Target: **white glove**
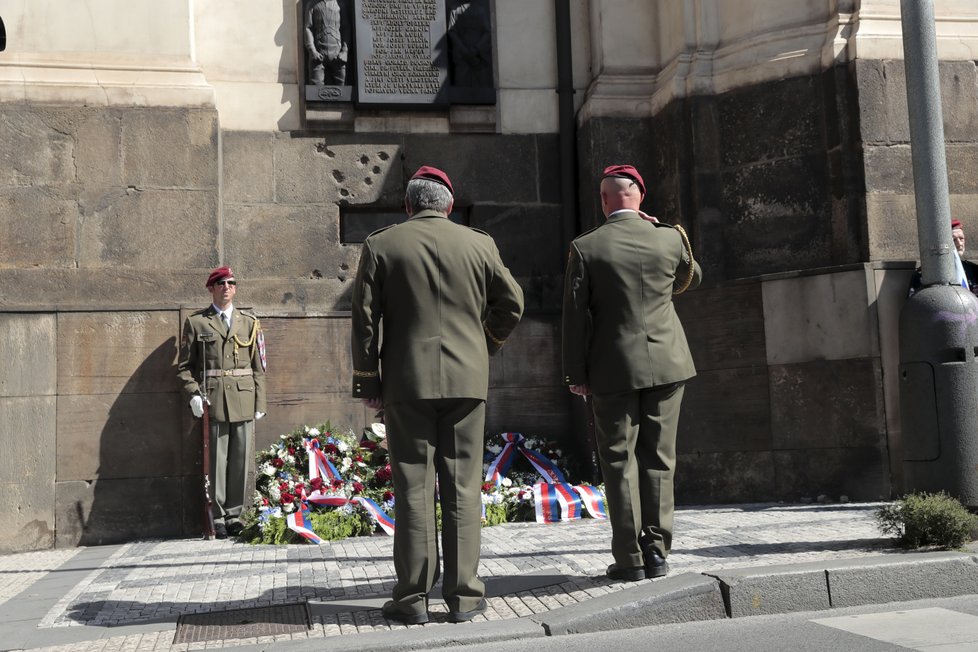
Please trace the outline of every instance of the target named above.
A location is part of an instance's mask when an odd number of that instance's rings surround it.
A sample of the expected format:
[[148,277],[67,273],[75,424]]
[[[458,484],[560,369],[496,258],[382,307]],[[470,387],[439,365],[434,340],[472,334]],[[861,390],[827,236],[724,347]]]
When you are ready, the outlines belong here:
[[203,414],[203,401],[201,395],[194,395],[190,401],[190,407],[195,417],[200,418]]
[[254,417],[256,421],[262,418],[265,414],[264,412],[256,411]]

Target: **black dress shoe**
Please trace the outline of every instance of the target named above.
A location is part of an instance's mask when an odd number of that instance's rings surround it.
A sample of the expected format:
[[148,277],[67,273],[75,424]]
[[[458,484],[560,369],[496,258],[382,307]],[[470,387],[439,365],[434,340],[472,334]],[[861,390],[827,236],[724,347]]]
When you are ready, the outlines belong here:
[[616,581],[638,581],[646,578],[646,571],[644,567],[629,568],[621,567],[616,563],[609,565],[606,571],[606,576],[610,579]]
[[225,524],[220,522],[214,524],[215,538],[218,539],[227,539],[228,533]]
[[457,623],[470,621],[476,616],[484,613],[487,609],[487,602],[483,597],[475,608],[469,611],[449,611],[449,621],[453,623]]
[[645,578],[651,578],[664,577],[669,571],[669,567],[667,561],[662,557],[658,551],[653,548],[649,548],[646,552],[645,557]]
[[385,618],[409,625],[414,624],[424,624],[429,622],[429,618],[426,611],[418,613],[409,613],[401,610],[394,601],[387,601],[382,608],[382,613]]
[[243,524],[239,521],[231,521],[226,524],[226,530],[228,535],[237,537],[243,532],[244,528]]

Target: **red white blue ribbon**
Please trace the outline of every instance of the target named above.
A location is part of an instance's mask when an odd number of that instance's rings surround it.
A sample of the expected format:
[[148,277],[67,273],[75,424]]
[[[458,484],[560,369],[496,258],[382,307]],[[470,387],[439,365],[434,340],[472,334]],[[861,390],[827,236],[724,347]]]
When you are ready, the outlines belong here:
[[486,481],[493,481],[499,486],[511,467],[515,457],[516,451],[516,444],[524,439],[522,434],[506,432],[501,434],[502,438],[506,443],[501,451],[493,461],[489,465],[486,477]]
[[[314,543],[322,543],[321,539],[314,534],[308,519],[308,504],[325,507],[342,507],[349,504],[359,504],[365,509],[375,523],[389,535],[393,535],[395,530],[395,521],[374,501],[361,495],[349,498],[325,493],[320,489],[307,494],[303,491],[301,508],[287,517],[287,523],[290,528],[311,541],[316,537]],[[319,441],[315,439],[305,439],[304,444],[308,452],[309,460],[309,480],[320,478],[325,483],[331,483],[335,480],[343,482],[342,476],[321,449]]]
[[[342,507],[349,504],[359,504],[365,509],[372,519],[386,533],[392,536],[395,531],[395,521],[372,499],[362,496],[357,496],[348,499],[344,496],[329,495],[319,491],[315,491],[304,498],[302,511],[306,510],[305,504],[312,504],[325,507]],[[292,515],[288,515],[290,519],[288,523],[290,528],[305,536],[302,531],[293,526]]]
[[534,485],[533,488],[535,503],[535,509],[536,521],[539,523],[552,523],[561,521],[560,512],[560,505],[556,492],[553,485],[541,482]]
[[554,492],[555,492],[563,514],[562,520],[579,520],[581,517],[581,501],[577,493],[571,485],[566,483],[560,483],[552,485]]
[[490,464],[487,471],[486,480],[495,482],[499,486],[511,467],[517,452],[521,453],[540,474],[547,481],[553,483],[565,483],[566,481],[563,474],[553,461],[541,453],[526,448],[524,444],[525,438],[521,433],[507,432],[501,435],[502,439],[506,442],[502,450]]
[[321,478],[325,482],[330,483],[335,480],[342,481],[342,477],[336,468],[321,449],[319,441],[315,439],[305,439],[304,442],[308,453],[309,463],[309,479]]
[[395,522],[376,502],[369,498],[361,496],[351,498],[351,502],[355,502],[360,504],[364,507],[374,520],[388,535],[393,536],[395,531]]
[[607,513],[606,509],[605,498],[602,492],[596,488],[590,485],[578,485],[572,488],[580,495],[581,502],[588,513],[592,518],[599,519],[607,519]]
[[308,540],[313,544],[320,545],[324,542],[313,530],[309,515],[308,509],[304,508],[292,513],[287,516],[287,524],[289,528]]

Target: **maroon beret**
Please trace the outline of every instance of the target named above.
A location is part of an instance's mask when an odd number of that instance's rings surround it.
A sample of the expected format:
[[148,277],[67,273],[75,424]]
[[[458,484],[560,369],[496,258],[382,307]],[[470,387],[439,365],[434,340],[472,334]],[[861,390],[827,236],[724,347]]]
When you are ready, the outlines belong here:
[[646,194],[646,188],[642,177],[634,167],[630,165],[623,165],[619,164],[609,166],[605,168],[602,174],[602,179],[609,177],[627,178],[632,180],[637,183],[643,196]]
[[208,277],[205,287],[209,289],[217,282],[226,279],[234,279],[234,274],[229,266],[221,266],[211,271]]
[[962,227],[962,223],[957,219],[952,219],[951,224],[952,230],[957,229],[961,229]]
[[448,188],[454,197],[454,191],[450,180],[446,173],[436,168],[429,166],[421,166],[412,177],[412,179],[424,179],[436,182]]

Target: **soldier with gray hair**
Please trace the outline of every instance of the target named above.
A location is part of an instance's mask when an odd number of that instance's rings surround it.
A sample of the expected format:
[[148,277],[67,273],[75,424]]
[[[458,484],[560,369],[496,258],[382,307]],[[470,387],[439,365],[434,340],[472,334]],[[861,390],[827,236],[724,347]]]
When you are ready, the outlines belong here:
[[[439,576],[439,559],[435,513],[436,502],[441,502],[444,563],[443,596],[452,622],[469,621],[486,610],[485,585],[477,576],[481,541],[481,487],[489,356],[498,350],[519,322],[523,309],[523,292],[503,263],[490,235],[449,221],[455,195],[447,174],[435,168],[422,166],[409,181],[404,198],[408,221],[374,232],[364,242],[353,291],[352,314],[353,395],[371,409],[384,409],[395,496],[394,562],[397,579],[391,599],[383,607],[384,617],[408,624],[428,623],[428,596]],[[378,347],[383,330],[383,350]]]

